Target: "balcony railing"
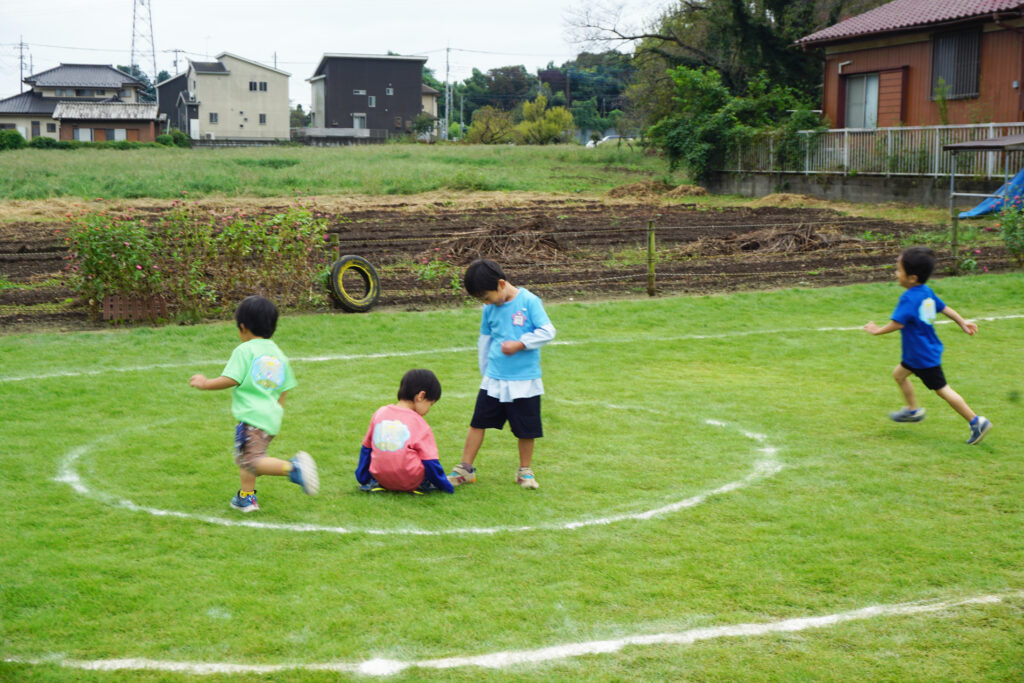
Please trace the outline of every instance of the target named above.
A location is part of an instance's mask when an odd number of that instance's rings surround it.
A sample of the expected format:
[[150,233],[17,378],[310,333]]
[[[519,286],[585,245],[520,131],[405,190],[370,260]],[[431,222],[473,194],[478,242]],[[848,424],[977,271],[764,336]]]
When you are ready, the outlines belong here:
[[[972,141],[1024,133],[1024,122],[964,125],[862,129],[836,129],[825,131],[800,131],[798,140],[785,147],[780,133],[761,135],[731,153],[727,161],[727,171],[849,175],[862,174],[893,176],[948,176],[951,168],[951,153],[942,149],[946,144]],[[1012,174],[1024,167],[1024,152],[990,152],[959,153],[956,165],[956,176],[983,178],[1000,178],[1007,174]]]

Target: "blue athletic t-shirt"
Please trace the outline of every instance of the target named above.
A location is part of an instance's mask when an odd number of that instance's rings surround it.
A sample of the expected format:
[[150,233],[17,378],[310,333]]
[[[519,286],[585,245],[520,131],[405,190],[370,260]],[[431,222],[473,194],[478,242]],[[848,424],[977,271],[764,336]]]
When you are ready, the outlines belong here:
[[891,319],[901,324],[902,362],[911,368],[920,369],[940,366],[943,347],[934,330],[934,322],[938,313],[944,309],[945,305],[927,285],[919,285],[908,289],[902,294],[892,315]]
[[480,334],[490,336],[486,373],[488,377],[501,380],[526,380],[541,378],[540,357],[540,349],[526,349],[509,356],[504,355],[501,350],[502,341],[518,341],[524,334],[551,323],[539,298],[524,287],[519,287],[517,295],[511,300],[500,305],[488,304],[483,307]]

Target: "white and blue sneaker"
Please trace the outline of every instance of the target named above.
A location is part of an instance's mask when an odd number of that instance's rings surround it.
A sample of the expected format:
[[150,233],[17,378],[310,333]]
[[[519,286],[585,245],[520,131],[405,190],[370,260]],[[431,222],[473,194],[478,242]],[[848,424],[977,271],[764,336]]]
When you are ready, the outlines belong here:
[[257,499],[254,491],[253,493],[242,497],[239,490],[230,502],[231,507],[240,510],[244,513],[247,513],[259,510]]
[[290,461],[292,468],[289,474],[289,480],[301,486],[306,495],[316,496],[319,490],[319,482],[317,466],[313,458],[307,453],[303,451],[299,451]]
[[889,413],[890,419],[896,422],[919,422],[925,419],[925,411],[924,407],[912,410],[906,406],[898,411]]
[[965,442],[969,445],[974,445],[980,442],[984,437],[992,428],[992,423],[986,418],[982,416],[977,416],[974,422],[970,423],[971,437]]

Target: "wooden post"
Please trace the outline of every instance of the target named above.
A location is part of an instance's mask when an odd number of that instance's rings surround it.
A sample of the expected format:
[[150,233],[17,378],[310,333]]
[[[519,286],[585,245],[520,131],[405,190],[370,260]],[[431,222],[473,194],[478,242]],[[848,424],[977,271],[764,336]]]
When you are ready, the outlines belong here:
[[654,221],[648,221],[647,232],[648,253],[647,256],[647,292],[649,296],[655,296],[655,242]]

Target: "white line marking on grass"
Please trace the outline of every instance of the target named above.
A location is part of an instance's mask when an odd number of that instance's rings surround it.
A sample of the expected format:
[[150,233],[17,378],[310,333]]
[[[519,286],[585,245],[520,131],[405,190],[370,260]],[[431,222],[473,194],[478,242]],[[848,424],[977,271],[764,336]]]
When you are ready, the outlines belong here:
[[[78,462],[98,441],[90,446],[79,446],[68,452],[61,461],[55,481],[69,485],[79,494],[113,507],[160,517],[191,519],[214,525],[300,532],[316,532],[340,534],[362,533],[373,535],[408,535],[437,536],[457,534],[490,534],[547,530],[574,530],[587,527],[607,525],[630,520],[648,520],[702,504],[710,498],[744,488],[760,480],[774,475],[783,469],[783,464],[776,459],[778,448],[764,447],[753,449],[758,456],[751,471],[743,477],[708,491],[659,507],[645,511],[572,521],[524,526],[466,527],[436,530],[412,528],[384,529],[332,526],[313,524],[280,523],[266,522],[249,519],[225,518],[149,507],[137,504],[128,499],[92,489],[83,481],[77,470]],[[759,443],[764,443],[766,436],[740,430],[743,435]],[[729,424],[718,420],[705,420],[707,425],[724,428]],[[651,410],[643,407],[632,407],[637,410]]]
[[[64,658],[58,655],[35,658],[5,658],[4,662],[31,665],[58,665],[65,668],[94,671],[154,671],[206,675],[231,674],[268,674],[294,670],[324,671],[372,676],[390,676],[413,668],[443,670],[473,667],[492,669],[506,669],[514,666],[531,665],[585,656],[615,653],[632,646],[673,645],[691,645],[699,642],[724,638],[747,638],[833,627],[846,623],[886,617],[901,617],[931,615],[967,607],[999,604],[1005,601],[1024,598],[1024,590],[935,602],[913,602],[871,606],[822,616],[793,618],[778,621],[702,627],[679,632],[629,636],[616,639],[586,641],[526,650],[502,651],[478,655],[409,661],[375,658],[360,662],[287,663],[283,664],[251,665],[214,662],[185,662],[135,658],[88,660]],[[944,614],[943,618],[953,618],[953,614]]]
[[[761,335],[775,335],[808,332],[859,331],[862,326],[850,327],[833,327],[768,329],[728,332],[716,334],[694,334],[659,337],[640,337],[578,340],[557,340],[550,342],[548,346],[578,346],[596,344],[607,344],[647,342],[664,342],[698,340],[709,340]],[[191,368],[214,365],[224,367],[226,360],[187,361],[172,363],[116,367],[91,370],[65,371],[28,375],[0,376],[0,383],[100,375],[108,373],[141,372],[158,369]],[[333,354],[316,356],[290,357],[291,362],[310,362],[308,363],[395,358],[439,354],[476,352],[476,347],[449,347],[434,349],[357,354]],[[998,321],[1024,318],[1024,313],[1007,315],[969,318],[969,320]],[[951,320],[939,320],[934,324],[951,324]]]

